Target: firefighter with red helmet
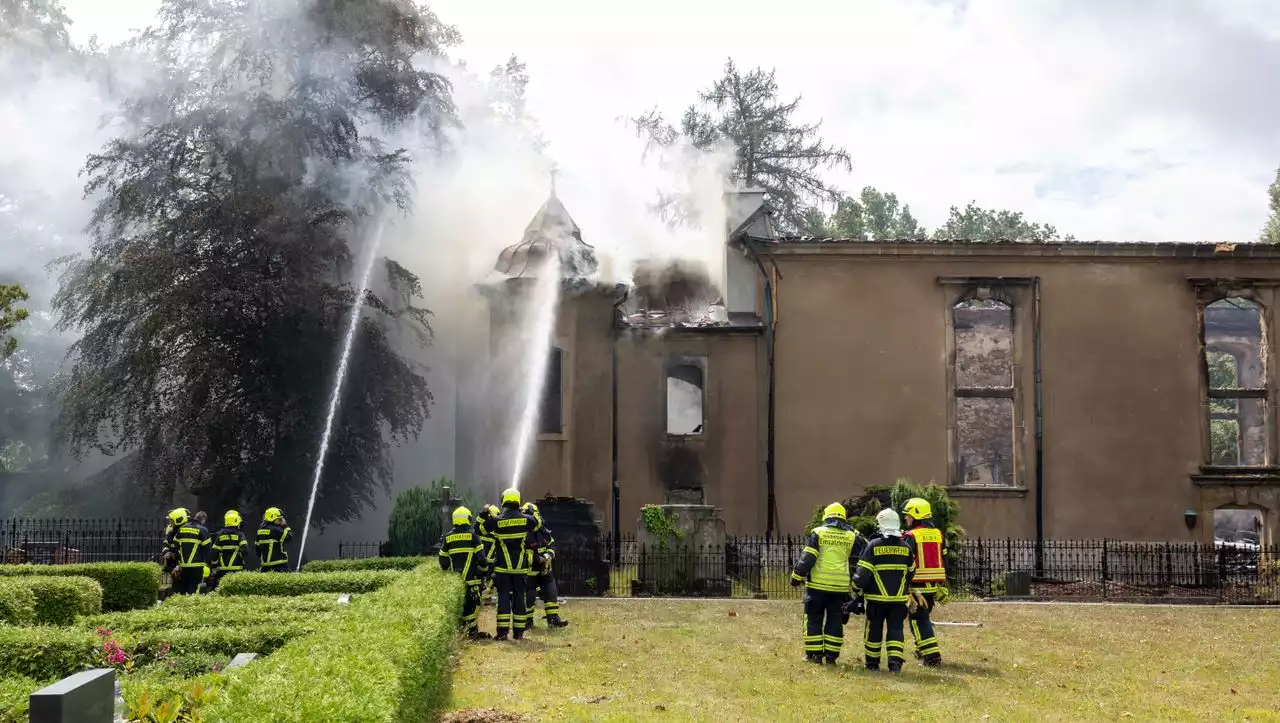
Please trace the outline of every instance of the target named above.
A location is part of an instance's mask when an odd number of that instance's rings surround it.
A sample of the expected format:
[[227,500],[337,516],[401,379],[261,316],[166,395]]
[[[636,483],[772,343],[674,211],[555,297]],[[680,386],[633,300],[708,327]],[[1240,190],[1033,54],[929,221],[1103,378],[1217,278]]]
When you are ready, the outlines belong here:
[[927,666],[939,666],[942,661],[937,637],[930,618],[932,610],[936,605],[945,603],[949,594],[946,584],[945,556],[946,552],[944,532],[933,524],[931,505],[927,500],[917,497],[908,500],[904,506],[907,528],[903,536],[915,542],[916,568],[911,584],[912,595],[916,604],[909,617],[915,648],[915,655]]

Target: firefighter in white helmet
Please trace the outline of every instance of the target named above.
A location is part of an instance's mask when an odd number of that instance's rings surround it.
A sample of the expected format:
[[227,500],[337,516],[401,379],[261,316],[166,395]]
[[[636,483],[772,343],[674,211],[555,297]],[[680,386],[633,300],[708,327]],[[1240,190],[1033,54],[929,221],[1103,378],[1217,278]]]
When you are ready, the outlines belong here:
[[908,615],[909,590],[915,567],[915,551],[912,541],[901,536],[899,516],[893,509],[884,509],[876,517],[879,534],[868,542],[859,560],[853,584],[864,595],[866,624],[864,639],[865,667],[872,671],[880,668],[882,649],[887,653],[889,672],[900,672],[904,658],[904,622]]

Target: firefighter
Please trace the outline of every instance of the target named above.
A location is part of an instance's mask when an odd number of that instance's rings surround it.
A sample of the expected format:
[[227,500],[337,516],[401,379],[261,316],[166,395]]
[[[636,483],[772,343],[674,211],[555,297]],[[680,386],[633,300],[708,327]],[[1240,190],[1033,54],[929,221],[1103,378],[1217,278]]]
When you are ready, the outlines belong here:
[[844,604],[850,599],[852,569],[856,564],[866,540],[849,526],[845,509],[840,503],[833,503],[824,508],[822,524],[813,529],[793,571],[791,581],[792,586],[805,585],[804,608],[805,627],[804,644],[806,660],[810,663],[835,665],[843,645]]
[[440,542],[439,561],[442,569],[447,571],[451,569],[462,576],[466,589],[463,608],[462,621],[471,640],[485,639],[491,636],[478,630],[479,605],[481,589],[488,566],[485,547],[473,523],[471,511],[465,507],[459,507],[452,512],[453,528],[445,532]]
[[868,542],[860,557],[853,584],[863,595],[865,602],[865,628],[864,643],[865,665],[868,670],[878,670],[880,666],[882,647],[887,649],[888,669],[892,674],[900,672],[904,658],[904,622],[908,615],[909,588],[914,570],[914,542],[901,536],[899,516],[893,509],[884,509],[876,517],[879,535]]
[[910,616],[915,655],[924,665],[934,667],[941,665],[942,659],[935,631],[931,621],[931,612],[936,605],[945,603],[948,597],[946,582],[945,557],[946,552],[944,533],[934,526],[930,502],[922,498],[910,498],[904,506],[907,530],[905,536],[915,543],[917,567],[912,583],[912,590],[916,595],[918,604]]
[[260,562],[260,572],[276,572],[287,571],[288,555],[284,545],[291,539],[292,533],[280,509],[272,506],[264,512],[262,523],[257,532],[256,552]]
[[225,575],[243,570],[249,541],[241,529],[242,519],[237,510],[228,510],[224,516],[224,527],[214,534],[213,548],[215,559],[215,570],[209,579],[208,586],[209,590],[216,590],[217,586]]
[[496,597],[493,580],[493,552],[494,540],[486,530],[486,524],[490,519],[494,519],[502,513],[496,505],[485,504],[477,517],[476,530],[484,547],[484,556],[490,563],[484,576],[481,588],[481,605],[490,605],[495,603]]
[[168,522],[165,529],[162,547],[162,570],[171,576],[171,584],[176,583],[175,574],[178,569],[179,551],[175,537],[178,528],[188,520],[189,514],[185,508],[176,508],[168,513]]
[[515,640],[521,640],[530,617],[526,609],[525,589],[530,563],[530,552],[535,546],[534,534],[538,526],[537,521],[522,512],[520,494],[516,488],[510,488],[503,492],[501,514],[485,523],[485,530],[494,540],[492,552],[495,587],[497,591],[497,629],[496,640],[507,640],[509,630]]
[[178,594],[192,594],[199,591],[207,566],[212,540],[208,530],[199,521],[184,519],[177,526],[173,536],[178,552],[178,578],[171,591]]
[[555,539],[545,524],[536,505],[531,502],[525,504],[522,509],[525,514],[536,519],[537,523],[535,538],[537,553],[532,555],[526,594],[526,606],[529,617],[528,628],[534,627],[534,618],[536,599],[539,595],[543,598],[545,620],[550,627],[565,627],[570,623],[559,616],[558,592],[552,566],[555,555]]

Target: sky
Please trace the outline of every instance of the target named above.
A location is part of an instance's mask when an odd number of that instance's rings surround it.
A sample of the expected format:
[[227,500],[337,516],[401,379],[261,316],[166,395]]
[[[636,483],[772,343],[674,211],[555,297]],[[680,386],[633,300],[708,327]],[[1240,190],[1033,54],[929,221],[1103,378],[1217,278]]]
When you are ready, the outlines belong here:
[[[848,148],[854,167],[831,178],[852,193],[867,185],[895,193],[930,227],[940,224],[953,204],[1018,210],[1082,239],[1117,241],[1250,241],[1256,238],[1268,212],[1266,190],[1280,164],[1280,94],[1270,87],[1280,76],[1280,3],[1268,0],[794,0],[790,3],[710,0],[621,3],[578,0],[436,0],[429,5],[465,38],[454,54],[479,71],[500,63],[513,54],[529,65],[529,103],[566,178],[593,168],[585,160],[616,131],[618,120],[656,107],[674,116],[717,76],[729,56],[741,66],[775,68],[782,93],[802,96],[801,120],[822,120],[825,140]],[[73,37],[115,42],[149,21],[159,0],[63,0],[74,22]]]

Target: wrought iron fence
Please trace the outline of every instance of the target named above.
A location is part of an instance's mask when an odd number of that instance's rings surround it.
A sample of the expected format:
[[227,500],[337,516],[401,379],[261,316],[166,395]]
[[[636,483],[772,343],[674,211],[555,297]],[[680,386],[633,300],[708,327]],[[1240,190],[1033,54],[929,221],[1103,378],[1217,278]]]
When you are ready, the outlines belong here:
[[4,563],[62,564],[113,561],[144,561],[158,559],[163,535],[163,526],[154,519],[31,519],[15,518],[0,521],[0,542],[4,547]]
[[[1112,540],[1063,540],[967,539],[950,556],[948,574],[953,595],[975,599],[1012,599],[1123,600],[1257,604],[1280,604],[1280,547],[1221,544],[1131,542]],[[731,536],[718,546],[642,545],[635,535],[622,535],[617,541],[605,534],[595,545],[559,546],[554,567],[562,594],[573,596],[681,596],[786,599],[800,599],[804,588],[791,586],[791,569],[805,545],[804,537]],[[378,543],[343,543],[340,554],[353,557],[357,548],[372,554]]]
[[369,542],[351,542],[339,541],[338,546],[338,559],[358,559],[388,556],[387,543]]

